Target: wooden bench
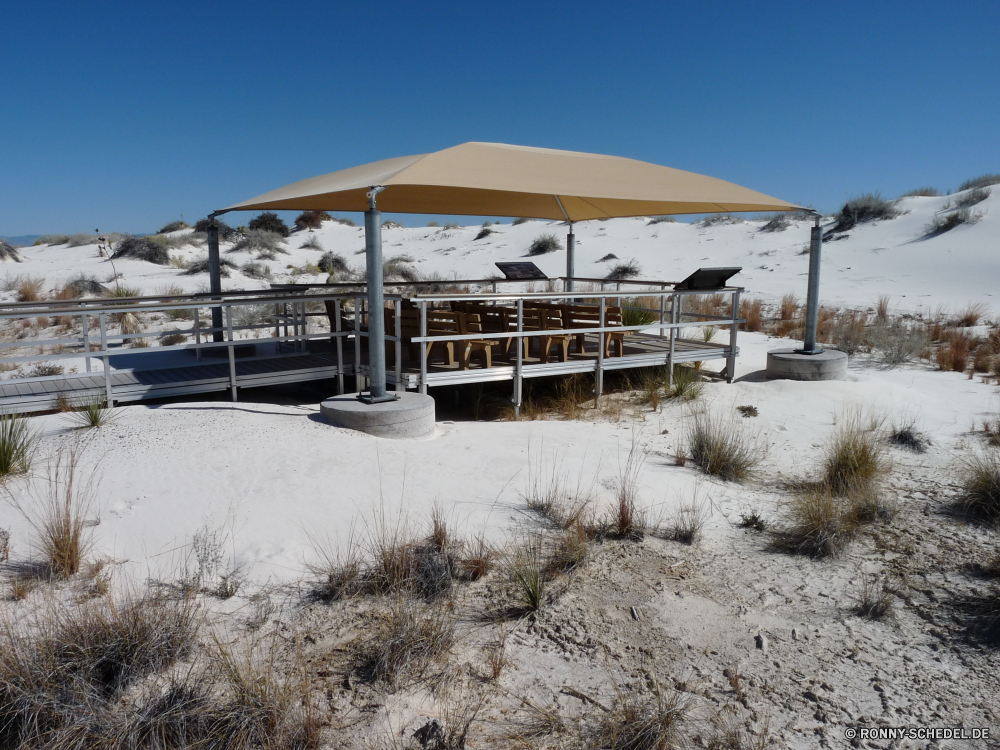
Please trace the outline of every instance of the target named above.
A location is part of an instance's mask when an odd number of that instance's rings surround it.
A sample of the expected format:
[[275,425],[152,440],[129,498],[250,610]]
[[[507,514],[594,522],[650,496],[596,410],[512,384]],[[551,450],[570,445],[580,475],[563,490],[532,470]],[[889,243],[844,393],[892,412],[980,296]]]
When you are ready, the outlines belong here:
[[[595,328],[600,327],[600,307],[595,305],[562,305],[562,316],[566,329]],[[606,331],[603,338],[604,352],[605,357],[611,356],[611,348],[615,349],[614,356],[623,357],[625,331]],[[622,327],[622,311],[620,307],[605,307],[605,327]],[[585,333],[576,334],[576,351],[581,354],[585,352]]]
[[[445,336],[476,334],[484,332],[479,314],[428,309],[426,314],[427,336]],[[429,361],[435,347],[443,347],[449,367],[454,365],[456,360],[455,352],[457,348],[459,369],[469,369],[472,353],[482,352],[485,367],[490,368],[492,364],[491,348],[498,345],[498,341],[486,339],[472,339],[461,341],[425,341],[426,356]],[[401,310],[400,331],[402,342],[408,346],[410,360],[420,358],[419,342],[413,342],[411,338],[420,337],[420,313],[418,309],[405,307]],[[387,335],[395,335],[395,309],[387,308],[385,312],[385,330]]]

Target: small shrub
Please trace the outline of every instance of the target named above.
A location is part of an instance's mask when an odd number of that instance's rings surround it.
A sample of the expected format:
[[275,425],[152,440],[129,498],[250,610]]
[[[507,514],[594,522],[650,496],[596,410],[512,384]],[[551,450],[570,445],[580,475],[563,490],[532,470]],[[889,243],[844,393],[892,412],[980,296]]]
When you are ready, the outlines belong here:
[[641,266],[633,259],[626,262],[618,263],[614,265],[605,277],[606,280],[622,280],[636,278],[641,274]]
[[172,268],[183,269],[187,269],[189,265],[189,261],[182,256],[174,254],[169,257],[169,263]]
[[107,290],[94,276],[88,276],[81,273],[71,279],[64,285],[63,290],[74,299],[87,296],[102,296],[106,294]]
[[450,651],[455,641],[454,620],[449,606],[439,604],[423,607],[401,599],[396,601],[379,629],[378,636],[370,643],[370,650],[363,654],[360,669],[363,676],[370,680],[385,682],[395,687],[403,676],[421,677],[432,663]]
[[799,305],[796,296],[792,293],[788,293],[783,296],[780,305],[780,319],[783,321],[789,321],[793,319],[798,311]]
[[988,187],[994,185],[1000,184],[1000,173],[989,173],[964,181],[959,187],[959,192],[971,189]]
[[466,579],[474,581],[484,577],[493,569],[496,559],[496,552],[482,533],[473,539],[460,563],[462,574]]
[[739,526],[756,531],[765,531],[768,524],[758,509],[751,509],[740,513],[740,517]]
[[[392,229],[403,228],[403,226],[401,223],[390,220],[385,220],[382,224],[382,228],[388,230]],[[458,226],[449,224],[447,228],[455,228]]]
[[744,299],[740,303],[739,315],[745,322],[739,325],[741,329],[752,332],[760,332],[763,328],[763,320],[762,301],[758,299],[752,301]]
[[588,555],[588,532],[582,523],[577,522],[568,526],[557,535],[554,547],[547,568],[554,574],[570,572],[580,567],[586,562]]
[[883,199],[879,193],[864,193],[846,202],[837,216],[836,224],[828,233],[846,232],[861,223],[893,219],[900,215],[899,209],[895,206],[895,202]]
[[708,515],[707,507],[695,498],[691,502],[682,504],[674,516],[670,536],[673,540],[690,545],[698,541],[703,527]]
[[980,203],[985,200],[990,196],[991,192],[990,188],[986,187],[977,187],[972,189],[960,196],[955,201],[955,205],[959,208],[970,208]]
[[70,413],[73,419],[82,428],[95,428],[103,426],[113,419],[116,414],[115,410],[110,407],[104,395],[100,394],[95,394],[78,402],[76,409]]
[[276,253],[287,254],[288,250],[283,247],[283,236],[279,233],[267,230],[257,230],[251,229],[237,238],[233,246],[225,251],[229,253],[241,252]]
[[928,347],[929,340],[924,328],[913,325],[906,325],[901,321],[897,320],[892,322],[874,326],[870,329],[869,338],[873,349],[880,354],[883,364],[891,368],[905,363],[916,357]]
[[832,327],[831,338],[836,348],[852,356],[866,348],[871,342],[869,334],[865,327],[865,314],[855,311],[844,311],[838,315]]
[[737,407],[737,411],[745,418],[757,417],[759,414],[757,407],[750,405],[743,405]]
[[648,298],[636,297],[622,299],[622,325],[627,326],[650,325],[659,320],[659,313],[644,306],[650,302]]
[[836,495],[850,495],[877,484],[888,474],[891,465],[886,456],[884,446],[877,431],[865,428],[861,415],[856,413],[844,418],[838,427],[831,443],[825,450],[825,456],[822,463],[822,484]]
[[300,245],[300,249],[308,249],[322,252],[324,249],[318,238],[314,235],[311,235]]
[[321,227],[323,222],[332,220],[331,215],[327,211],[312,210],[308,210],[303,212],[295,219],[294,224],[297,230],[312,229],[317,229]]
[[526,612],[536,612],[543,606],[547,582],[546,566],[543,557],[540,540],[535,538],[517,547],[507,562],[507,571],[512,584],[514,601]]
[[702,220],[701,225],[706,228],[715,226],[745,223],[743,219],[731,214],[720,214],[708,216]]
[[454,223],[448,222],[450,223],[446,223],[444,229],[447,230],[451,230],[458,229],[459,227],[458,223]]
[[46,280],[42,277],[24,276],[22,277],[17,277],[16,286],[16,298],[18,302],[36,302],[44,299],[44,295],[42,291]]
[[941,215],[936,216],[925,226],[925,235],[929,237],[942,234],[964,224],[974,224],[982,218],[981,214],[968,208],[960,208],[960,209]]
[[853,538],[857,530],[857,522],[846,500],[836,497],[829,488],[816,487],[805,489],[795,494],[789,504],[789,516],[792,524],[789,530],[778,535],[778,545],[789,551],[814,557],[823,557],[837,555]]
[[684,365],[674,365],[672,385],[668,385],[666,392],[667,398],[685,401],[696,401],[701,395],[705,384],[698,372],[692,367]]
[[487,227],[482,227],[474,239],[474,241],[484,239],[489,236],[496,233],[495,231]]
[[264,212],[250,220],[248,224],[248,229],[252,231],[256,230],[270,232],[278,234],[282,237],[288,237],[290,233],[290,229],[278,215],[272,212]]
[[40,245],[54,246],[67,245],[70,239],[69,235],[61,234],[47,234],[39,237],[33,242],[34,246],[42,246]]
[[955,321],[956,325],[963,327],[974,327],[988,314],[989,308],[986,303],[970,303],[959,313]]
[[432,221],[428,222],[427,227],[430,228],[436,228],[440,227],[440,223],[432,220]]
[[346,260],[342,255],[329,251],[321,256],[317,264],[320,269],[324,272],[331,275],[348,272],[349,268]]
[[10,502],[34,529],[50,574],[57,577],[64,578],[74,575],[79,571],[84,556],[89,549],[91,538],[87,523],[87,516],[93,508],[96,489],[93,476],[85,480],[78,475],[79,454],[76,448],[59,451],[49,468],[48,480],[42,498],[33,497],[29,507],[19,499],[11,498]]
[[726,419],[721,416],[713,417],[706,411],[695,412],[687,437],[691,457],[702,469],[706,474],[717,476],[728,481],[742,481],[750,477],[763,457],[763,449],[755,435],[743,429],[735,419]]
[[22,258],[16,249],[5,241],[0,239],[0,262],[7,261],[21,262]]
[[182,220],[177,220],[172,222],[171,222],[161,228],[158,232],[158,234],[166,234],[190,228],[189,224]]
[[28,418],[15,414],[0,414],[0,478],[6,477],[10,475],[27,473],[31,468],[38,437],[30,425]]
[[117,244],[111,257],[112,259],[127,258],[149,262],[154,264],[166,266],[170,264],[169,254],[166,247],[146,237],[127,236]]
[[901,195],[900,198],[911,197],[936,197],[940,195],[940,193],[936,188],[930,187],[921,187],[906,192]]
[[30,378],[51,377],[64,374],[64,366],[44,363],[40,363],[33,366],[25,372],[24,377]]
[[513,226],[521,225],[534,220],[535,219],[524,217],[516,217],[512,222]]
[[643,691],[617,688],[618,700],[611,710],[600,714],[596,726],[592,731],[590,746],[594,748],[611,748],[615,750],[668,750],[682,746],[684,739],[680,730],[690,710],[689,702],[678,691],[669,691],[655,684],[650,694]]
[[535,238],[528,249],[528,256],[537,256],[557,251],[562,249],[562,245],[559,239],[553,234],[544,234]]
[[[220,241],[228,241],[236,234],[236,230],[229,226],[219,219],[215,219],[215,224],[218,230],[218,234]],[[194,226],[195,234],[206,234],[212,225],[212,219],[205,218],[198,221]]]
[[413,262],[412,257],[407,255],[401,255],[388,258],[383,264],[383,277],[387,280],[400,280],[406,282],[415,282],[420,280],[419,273],[409,264]]
[[887,439],[890,444],[918,453],[925,453],[929,441],[916,429],[916,420],[910,416],[897,422],[893,421]]
[[180,333],[174,333],[170,334],[164,334],[159,337],[159,345],[167,347],[179,345],[185,343],[187,340],[187,335]]
[[608,253],[601,258],[595,262],[608,262],[612,260],[617,260],[618,256],[612,253]]
[[791,221],[789,217],[786,213],[777,213],[774,217],[769,219],[761,228],[760,231],[769,233],[776,232],[780,232],[785,230],[791,225]]
[[938,348],[936,357],[939,368],[946,371],[964,372],[967,367],[970,344],[970,337],[966,334],[959,332],[949,332],[943,345]]
[[972,516],[994,524],[1000,522],[1000,453],[996,449],[973,455],[963,468],[962,490],[958,503],[961,508]]
[[892,617],[893,611],[892,607],[894,590],[885,579],[877,575],[861,573],[861,586],[855,609],[857,615],[864,618],[874,620],[888,619]]
[[[183,275],[195,275],[203,273],[209,273],[210,267],[209,257],[206,255],[199,259],[191,261]],[[221,278],[229,278],[231,274],[231,269],[235,270],[239,268],[235,263],[224,258],[219,258],[220,272]]]
[[663,216],[657,216],[651,218],[647,225],[654,225],[662,223],[677,223],[677,221],[674,217],[665,215]]
[[266,264],[256,261],[250,261],[239,267],[241,273],[249,278],[260,280],[267,280],[272,277],[272,273],[270,269]]

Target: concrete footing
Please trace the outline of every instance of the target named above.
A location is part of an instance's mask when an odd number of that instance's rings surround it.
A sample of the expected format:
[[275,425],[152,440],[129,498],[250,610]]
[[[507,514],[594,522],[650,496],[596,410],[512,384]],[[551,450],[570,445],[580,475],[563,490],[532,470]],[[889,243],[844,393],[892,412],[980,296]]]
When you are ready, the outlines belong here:
[[433,435],[435,427],[435,405],[433,397],[416,393],[402,392],[398,400],[372,404],[363,403],[357,399],[357,394],[345,394],[324,400],[320,405],[322,415],[332,424],[384,438],[423,438]]
[[766,377],[773,379],[787,379],[805,381],[846,380],[848,357],[844,352],[828,349],[816,354],[802,354],[793,349],[781,349],[768,352],[767,360]]

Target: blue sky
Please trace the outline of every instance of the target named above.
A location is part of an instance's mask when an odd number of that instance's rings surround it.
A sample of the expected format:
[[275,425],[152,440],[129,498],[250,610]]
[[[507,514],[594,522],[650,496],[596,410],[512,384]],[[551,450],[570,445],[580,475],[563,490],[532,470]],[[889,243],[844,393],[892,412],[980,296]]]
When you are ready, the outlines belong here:
[[[101,230],[148,232],[179,216],[192,221],[218,208],[303,178],[387,157],[431,151],[474,139],[622,155],[720,177],[784,199],[831,211],[858,192],[878,190],[889,197],[925,184],[944,190],[982,172],[1000,172],[1000,5],[994,0],[962,2],[586,2],[284,2],[34,2],[5,5],[0,35],[3,52],[0,101],[0,235]],[[403,223],[422,224],[432,217],[406,216]]]

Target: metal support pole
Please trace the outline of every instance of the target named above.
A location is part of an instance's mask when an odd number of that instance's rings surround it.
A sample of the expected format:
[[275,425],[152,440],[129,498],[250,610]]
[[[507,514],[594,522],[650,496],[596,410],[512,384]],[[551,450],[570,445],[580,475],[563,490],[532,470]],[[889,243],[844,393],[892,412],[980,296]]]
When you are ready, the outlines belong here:
[[335,306],[335,332],[339,335],[336,335],[336,345],[338,368],[338,395],[342,395],[345,389],[344,380],[343,345],[343,338],[340,334],[342,330],[342,323],[341,310],[342,300],[337,299]]
[[[515,365],[514,388],[514,399],[515,419],[519,419],[519,412],[522,401],[522,370],[524,346],[525,339],[519,335],[515,341],[517,347]],[[519,334],[523,332],[523,299],[517,299],[517,325],[516,329]]]
[[233,403],[237,401],[236,369],[235,364],[234,345],[232,323],[232,304],[226,306],[226,330],[228,341],[228,354],[230,374],[231,395]]
[[573,223],[569,221],[569,230],[567,238],[566,263],[566,278],[564,282],[564,291],[569,292],[575,291],[575,285],[574,281],[575,273],[575,235],[573,229]]
[[819,303],[818,299],[821,261],[822,231],[819,225],[820,218],[817,214],[814,219],[814,225],[811,230],[811,235],[807,300],[804,341],[802,349],[796,352],[807,354],[817,354],[824,350],[816,342]]
[[202,356],[202,350],[200,347],[201,342],[200,319],[199,308],[194,308],[194,327],[195,343],[200,346],[196,350],[196,360],[201,362]]
[[[426,396],[428,387],[427,384],[427,342],[420,342],[420,393]],[[426,300],[420,300],[420,337],[427,337],[427,304]]]
[[679,298],[675,291],[671,296],[671,326],[669,336],[668,365],[668,385],[672,388],[674,384],[674,358],[675,344],[677,332],[676,324],[678,323],[678,306]]
[[376,196],[383,188],[374,186],[367,194],[370,208],[365,213],[366,258],[368,314],[369,362],[369,386],[367,395],[359,395],[359,400],[371,404],[398,399],[398,395],[386,393],[385,346],[381,226],[381,214],[376,208]]
[[395,314],[394,336],[397,338],[394,343],[395,363],[395,379],[396,381],[394,391],[398,392],[405,391],[402,376],[401,324],[402,310],[402,298],[395,300],[394,306]]
[[[213,296],[221,294],[221,275],[218,227],[212,214],[210,224],[207,230],[207,236],[210,284],[210,290]],[[222,307],[212,307],[211,311],[212,315],[213,342],[224,342],[223,321]]]
[[660,327],[659,332],[660,337],[662,337],[664,328],[663,328],[665,320],[665,310],[666,296],[662,294],[666,289],[665,285],[661,285],[660,305],[659,316]]
[[605,333],[604,331],[606,319],[606,298],[601,295],[599,310],[599,342],[595,394],[595,408],[599,407],[600,398],[603,392],[604,357],[605,349]]
[[[108,355],[105,353],[102,358],[106,395],[106,403],[109,408],[114,407],[112,384],[112,380]],[[106,327],[106,313],[102,311],[99,315],[101,346],[102,351],[107,352],[108,346]]]
[[85,354],[85,364],[86,372],[91,372],[91,359],[89,355],[90,349],[89,336],[88,317],[85,312],[82,316],[82,335]]
[[735,375],[735,370],[737,346],[738,325],[740,301],[741,292],[738,290],[733,292],[732,305],[732,311],[730,333],[730,354],[727,359],[726,372],[727,383],[732,383]]
[[359,394],[362,389],[360,369],[361,365],[361,340],[360,331],[362,308],[362,298],[355,295],[354,302],[355,307],[354,314],[354,342],[355,356],[354,365],[355,389]]

